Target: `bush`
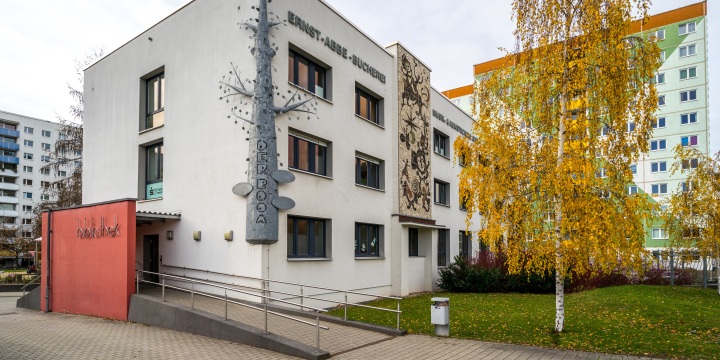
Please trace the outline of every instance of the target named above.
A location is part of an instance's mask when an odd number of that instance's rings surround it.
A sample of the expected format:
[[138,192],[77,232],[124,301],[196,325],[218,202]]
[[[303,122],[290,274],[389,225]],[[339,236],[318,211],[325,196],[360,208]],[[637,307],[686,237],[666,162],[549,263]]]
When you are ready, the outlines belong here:
[[439,285],[442,289],[453,292],[481,292],[550,293],[554,292],[554,278],[553,274],[538,275],[525,272],[518,274],[509,274],[506,264],[506,258],[501,254],[491,254],[485,251],[480,251],[468,262],[459,256],[455,257],[453,262],[446,268],[439,271],[440,276]]

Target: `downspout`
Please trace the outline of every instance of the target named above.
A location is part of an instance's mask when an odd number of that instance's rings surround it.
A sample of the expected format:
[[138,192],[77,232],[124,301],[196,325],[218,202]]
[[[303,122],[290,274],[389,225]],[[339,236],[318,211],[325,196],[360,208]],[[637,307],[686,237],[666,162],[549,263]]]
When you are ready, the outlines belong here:
[[52,221],[51,219],[52,215],[52,210],[48,208],[48,212],[47,237],[47,260],[46,281],[45,304],[45,312],[50,312],[50,304],[51,274],[51,225]]

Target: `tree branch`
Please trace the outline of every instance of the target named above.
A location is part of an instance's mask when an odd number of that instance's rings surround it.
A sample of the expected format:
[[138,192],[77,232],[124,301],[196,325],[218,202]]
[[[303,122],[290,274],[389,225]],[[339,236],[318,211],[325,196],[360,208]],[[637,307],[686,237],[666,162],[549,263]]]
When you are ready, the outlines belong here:
[[257,33],[257,27],[255,25],[251,24],[247,21],[242,24],[247,27],[255,33]]
[[253,91],[246,90],[242,84],[240,86],[242,87],[239,87],[223,82],[223,84],[229,87],[234,90],[238,93],[245,96],[252,97],[255,95]]
[[298,110],[296,109],[300,107],[312,100],[313,99],[308,99],[297,103],[280,107],[274,107],[273,110],[277,115],[283,114],[291,111],[295,111],[311,113],[313,112],[306,110]]

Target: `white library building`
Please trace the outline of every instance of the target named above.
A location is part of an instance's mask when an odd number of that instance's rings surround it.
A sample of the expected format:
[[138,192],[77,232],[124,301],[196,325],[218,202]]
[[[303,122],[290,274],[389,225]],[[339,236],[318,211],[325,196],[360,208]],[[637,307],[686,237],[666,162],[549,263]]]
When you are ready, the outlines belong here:
[[[437,289],[438,270],[448,265],[456,255],[470,256],[479,243],[465,232],[467,215],[458,196],[458,177],[461,167],[453,152],[455,138],[469,135],[473,120],[430,85],[431,69],[398,42],[382,47],[322,0],[270,1],[270,50],[257,48],[254,32],[262,26],[244,21],[259,18],[256,1],[194,0],[87,68],[85,74],[83,204],[91,204],[126,198],[137,199],[136,269],[215,279],[236,275],[397,296]],[[263,131],[253,108],[263,103],[276,106],[269,147],[255,136]],[[264,64],[257,61],[265,55],[270,60],[272,80],[271,98],[259,93],[267,84],[257,80]],[[255,239],[252,227],[261,225],[276,231],[276,238]],[[276,185],[269,193],[261,191],[269,178]],[[276,217],[265,214],[272,206]],[[269,202],[264,197],[282,195]]]

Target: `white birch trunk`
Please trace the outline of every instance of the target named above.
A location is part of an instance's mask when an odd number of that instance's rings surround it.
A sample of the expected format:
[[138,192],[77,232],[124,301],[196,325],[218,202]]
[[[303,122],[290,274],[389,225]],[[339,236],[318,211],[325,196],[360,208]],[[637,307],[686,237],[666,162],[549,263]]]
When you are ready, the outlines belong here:
[[555,303],[556,311],[555,327],[555,331],[559,333],[564,330],[564,322],[565,318],[564,309],[564,277],[556,270],[555,280],[556,282],[556,299]]

